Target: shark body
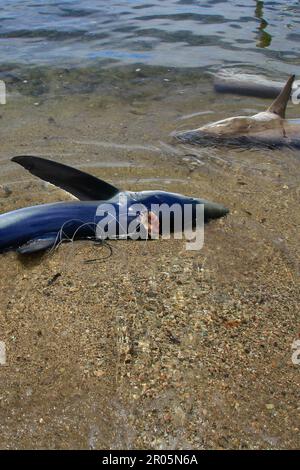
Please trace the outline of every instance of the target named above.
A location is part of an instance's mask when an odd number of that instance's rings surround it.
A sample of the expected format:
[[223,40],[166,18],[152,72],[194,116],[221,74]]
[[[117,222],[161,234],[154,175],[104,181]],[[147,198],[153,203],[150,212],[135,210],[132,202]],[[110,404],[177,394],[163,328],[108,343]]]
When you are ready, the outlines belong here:
[[285,119],[286,108],[291,92],[294,79],[294,75],[291,75],[278,96],[272,104],[266,111],[255,114],[251,116],[235,116],[207,124],[195,129],[181,132],[174,135],[178,141],[192,144],[213,145],[251,146],[255,145],[260,146],[274,147],[287,146],[300,148],[300,120],[289,120]]
[[188,205],[192,206],[191,218],[196,217],[196,207],[200,204],[204,204],[204,222],[226,215],[229,211],[224,206],[206,200],[163,191],[120,191],[108,183],[78,170],[56,162],[31,156],[21,156],[12,158],[35,175],[70,192],[77,200],[26,207],[0,215],[0,252],[15,250],[22,254],[40,251],[55,247],[61,242],[67,240],[113,238],[125,238],[130,234],[129,227],[134,221],[143,224],[143,210],[147,213],[147,224],[157,224],[159,231],[160,223],[159,218],[153,214],[149,219],[153,206],[160,206],[165,203],[169,208],[176,204],[184,209]]

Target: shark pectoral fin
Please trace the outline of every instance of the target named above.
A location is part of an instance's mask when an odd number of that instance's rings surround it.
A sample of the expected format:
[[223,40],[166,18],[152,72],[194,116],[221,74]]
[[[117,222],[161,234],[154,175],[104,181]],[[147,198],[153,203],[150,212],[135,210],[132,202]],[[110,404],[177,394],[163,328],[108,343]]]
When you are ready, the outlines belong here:
[[16,251],[20,254],[29,254],[37,252],[46,250],[55,246],[57,239],[57,234],[47,234],[47,235],[36,238],[29,241],[19,247]]
[[119,189],[93,176],[79,170],[57,162],[33,156],[14,156],[11,160],[19,164],[29,171],[32,174],[68,192],[76,197],[80,200],[107,200],[119,193]]
[[268,111],[278,115],[279,116],[283,119],[285,118],[285,114],[287,105],[291,95],[292,87],[295,77],[295,75],[291,75],[287,81],[285,85],[278,96],[275,100],[267,110]]

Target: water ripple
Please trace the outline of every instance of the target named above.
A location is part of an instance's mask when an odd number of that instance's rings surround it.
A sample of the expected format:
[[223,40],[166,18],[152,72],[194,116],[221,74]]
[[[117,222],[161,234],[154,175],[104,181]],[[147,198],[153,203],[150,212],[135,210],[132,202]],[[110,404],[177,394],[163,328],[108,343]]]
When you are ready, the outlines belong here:
[[[133,0],[87,0],[83,2],[79,0],[59,1],[9,0],[1,3],[0,44],[0,63],[44,65],[84,65],[92,60],[101,62],[102,58],[123,64],[134,63],[144,63],[148,65],[175,67],[218,67],[225,64],[243,63],[247,57],[247,64],[286,73],[288,64],[299,55],[299,38],[300,6],[298,0],[282,1],[256,1],[246,4],[238,0],[225,1],[221,0],[164,0],[143,1]],[[298,59],[294,64],[294,72],[300,71]]]

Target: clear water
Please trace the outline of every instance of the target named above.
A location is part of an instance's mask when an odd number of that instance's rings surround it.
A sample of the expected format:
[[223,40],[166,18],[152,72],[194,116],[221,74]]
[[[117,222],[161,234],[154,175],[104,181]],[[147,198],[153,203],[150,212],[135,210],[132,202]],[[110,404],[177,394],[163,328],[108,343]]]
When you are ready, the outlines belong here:
[[[13,257],[0,260],[0,340],[8,338],[9,366],[1,369],[1,448],[155,448],[297,448],[296,415],[299,370],[290,361],[291,345],[299,333],[299,186],[300,177],[299,152],[286,148],[274,150],[211,148],[175,144],[169,136],[175,130],[191,129],[225,117],[262,111],[271,104],[268,99],[215,94],[210,72],[225,67],[283,80],[292,72],[300,79],[299,38],[300,7],[298,1],[143,0],[49,0],[0,0],[0,76],[7,84],[7,104],[0,106],[0,213],[26,206],[65,200],[67,196],[9,160],[14,155],[35,155],[78,167],[125,190],[163,189],[223,203],[230,211],[228,218],[206,227],[204,251],[185,254],[181,242],[138,244],[116,242],[111,259],[91,244],[77,244],[69,251],[56,251],[51,257],[22,264]],[[299,117],[299,106],[289,103],[287,118]],[[57,272],[64,274],[57,284],[50,285]],[[181,340],[180,346],[170,341],[170,333]],[[264,409],[267,403],[274,403],[274,411]],[[84,264],[96,258],[102,263]],[[132,348],[132,360],[125,359]]]
[[90,64],[124,64],[135,63],[159,66],[218,68],[224,65],[261,68],[263,71],[281,73],[300,72],[299,46],[300,32],[300,6],[298,0],[280,1],[259,1],[243,2],[239,0],[224,1],[220,0],[104,0],[67,0],[63,1],[53,0],[46,1],[34,0],[0,0],[0,64],[52,65],[83,66]]

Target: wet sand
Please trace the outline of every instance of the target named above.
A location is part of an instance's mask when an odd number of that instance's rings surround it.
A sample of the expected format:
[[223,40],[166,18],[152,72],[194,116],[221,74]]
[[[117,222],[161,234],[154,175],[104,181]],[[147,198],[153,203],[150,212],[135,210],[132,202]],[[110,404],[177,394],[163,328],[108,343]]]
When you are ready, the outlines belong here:
[[[24,85],[12,93],[5,106],[0,106],[1,151],[0,156],[1,212],[29,205],[67,199],[66,194],[40,181],[9,161],[14,154],[32,154],[51,158],[79,167],[124,189],[163,189],[205,198],[225,204],[231,211],[229,217],[206,225],[204,248],[200,251],[186,251],[184,240],[138,242],[115,241],[110,243],[112,250],[86,241],[64,245],[51,254],[23,259],[12,253],[0,256],[0,340],[7,344],[7,364],[0,367],[0,432],[2,449],[46,448],[175,449],[248,449],[299,448],[299,366],[293,364],[291,345],[300,335],[299,312],[299,153],[290,150],[258,151],[173,146],[169,135],[174,129],[191,128],[229,115],[262,110],[270,102],[234,96],[221,96],[213,94],[211,78],[188,76],[179,83],[174,73],[149,79],[140,73],[126,82],[118,79],[117,71],[115,80],[104,81],[89,93],[80,89],[72,96],[62,78],[58,87],[35,96],[24,92]],[[288,110],[288,117],[297,117],[295,107]]]

